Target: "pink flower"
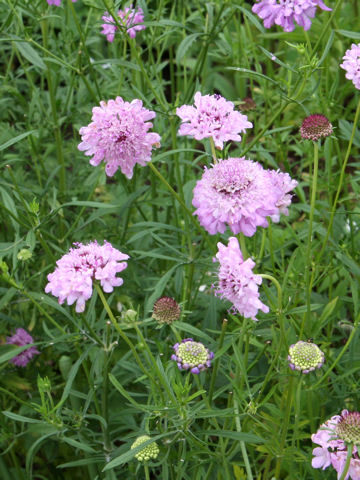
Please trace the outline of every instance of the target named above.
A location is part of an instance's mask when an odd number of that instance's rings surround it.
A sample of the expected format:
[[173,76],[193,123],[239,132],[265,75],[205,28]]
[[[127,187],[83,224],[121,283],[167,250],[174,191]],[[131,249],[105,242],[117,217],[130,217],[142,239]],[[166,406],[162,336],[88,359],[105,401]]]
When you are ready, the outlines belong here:
[[246,115],[234,110],[234,104],[219,95],[208,95],[202,96],[200,92],[197,92],[194,97],[195,107],[188,105],[184,105],[176,109],[176,114],[181,118],[182,122],[179,131],[179,135],[188,135],[193,137],[197,140],[212,137],[217,148],[223,149],[223,143],[230,140],[237,141],[241,141],[241,137],[239,133],[244,133],[246,129],[254,126],[248,120]]
[[332,9],[326,6],[322,0],[255,0],[258,2],[252,7],[252,11],[257,14],[260,18],[264,20],[264,24],[265,28],[271,28],[274,24],[282,26],[285,32],[290,32],[294,30],[295,26],[294,22],[307,30],[311,27],[311,20],[315,15],[317,6],[323,10],[331,11]]
[[[123,10],[118,10],[119,23],[124,26],[124,29],[131,38],[135,38],[136,32],[146,29],[145,25],[141,25],[144,21],[144,16],[143,11],[140,7],[137,9],[133,9],[131,5]],[[106,11],[102,17],[105,22],[102,26],[102,34],[106,35],[108,41],[113,42],[115,34],[118,29],[113,17]]]
[[200,224],[211,234],[225,233],[227,223],[234,234],[241,232],[248,236],[253,236],[258,226],[268,227],[267,217],[269,216],[278,221],[281,213],[288,214],[287,206],[291,203],[291,196],[287,193],[296,186],[297,182],[291,179],[288,174],[277,171],[266,170],[258,163],[243,158],[231,158],[222,161],[205,170],[201,179],[197,183],[194,190],[193,204],[196,208],[194,214],[198,215]]
[[[34,343],[34,341],[32,337],[26,330],[22,328],[18,328],[15,334],[7,338],[6,344],[12,344],[18,346],[23,346]],[[22,352],[11,359],[10,362],[17,366],[25,367],[27,365],[34,355],[41,354],[36,348],[32,346]]]
[[358,44],[352,44],[351,49],[347,50],[343,58],[344,62],[339,66],[346,71],[346,78],[352,81],[356,89],[360,89],[360,43]]
[[124,280],[116,275],[127,267],[126,261],[129,257],[113,247],[110,243],[104,241],[104,245],[100,245],[95,241],[85,245],[79,243],[75,244],[75,248],[71,248],[70,251],[57,261],[57,266],[54,272],[48,275],[48,283],[45,288],[46,293],[51,293],[58,298],[60,305],[66,300],[69,306],[76,302],[76,312],[80,313],[85,310],[85,302],[92,296],[93,286],[93,281],[98,279],[105,293],[109,293],[113,291],[113,287],[121,286]]
[[86,155],[91,156],[90,165],[97,166],[104,160],[106,175],[113,176],[118,169],[130,179],[133,175],[133,169],[136,163],[145,166],[147,162],[151,160],[152,146],[159,147],[160,137],[157,133],[147,132],[153,125],[148,121],[156,116],[155,112],[148,110],[142,106],[142,100],[136,99],[129,103],[118,96],[115,100],[101,101],[99,106],[93,108],[92,123],[80,129],[82,140],[78,147],[79,150],[84,151]]
[[312,452],[315,457],[312,460],[312,467],[315,468],[320,468],[325,469],[331,464],[331,460],[330,453],[326,448],[320,447],[316,447]]
[[[63,0],[47,0],[47,3],[50,5],[60,6],[62,1]],[[75,3],[78,0],[73,0],[71,1]]]
[[220,264],[218,274],[218,285],[215,291],[215,294],[230,301],[233,305],[233,308],[246,318],[250,318],[257,322],[256,315],[259,309],[268,314],[269,308],[261,302],[259,298],[258,287],[262,282],[261,276],[254,274],[252,270],[256,264],[249,258],[244,262],[237,238],[233,237],[229,237],[228,247],[219,242],[217,245],[219,250],[215,257]]

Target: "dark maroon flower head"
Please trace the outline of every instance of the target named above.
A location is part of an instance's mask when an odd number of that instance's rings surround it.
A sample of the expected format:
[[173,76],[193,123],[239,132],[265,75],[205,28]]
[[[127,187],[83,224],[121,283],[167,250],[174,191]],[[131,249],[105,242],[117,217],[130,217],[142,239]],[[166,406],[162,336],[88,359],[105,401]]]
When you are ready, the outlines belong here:
[[332,125],[329,121],[324,115],[320,114],[314,114],[305,118],[301,126],[300,131],[301,136],[303,139],[307,139],[315,141],[319,140],[320,138],[324,138],[331,135],[333,133],[333,129]]
[[164,296],[158,299],[155,303],[153,307],[153,312],[152,317],[160,323],[165,323],[170,324],[179,319],[181,314],[181,310],[179,305],[173,298]]

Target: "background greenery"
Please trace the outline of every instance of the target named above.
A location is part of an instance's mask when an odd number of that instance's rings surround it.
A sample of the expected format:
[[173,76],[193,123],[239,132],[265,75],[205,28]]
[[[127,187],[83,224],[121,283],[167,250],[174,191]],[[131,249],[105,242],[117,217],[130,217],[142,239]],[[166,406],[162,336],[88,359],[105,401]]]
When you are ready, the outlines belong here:
[[[1,0],[0,168],[1,268],[0,294],[1,430],[0,479],[92,479],[140,478],[179,479],[335,479],[335,470],[318,471],[311,468],[311,436],[326,419],[344,409],[359,410],[359,235],[359,158],[360,134],[354,118],[360,95],[339,66],[346,49],[360,40],[358,29],[359,7],[357,1],[327,0],[334,12],[318,12],[310,30],[284,33],[279,26],[267,31],[251,12],[252,1],[138,1],[145,13],[146,27],[134,40],[118,32],[112,45],[100,34],[101,14],[124,6],[123,2],[83,0],[63,2],[62,7],[48,6],[45,0]],[[119,95],[129,102],[136,97],[157,114],[153,130],[162,135],[161,148],[153,152],[153,164],[192,212],[192,189],[211,159],[210,144],[176,136],[179,123],[175,107],[191,102],[196,91],[219,94],[239,105],[245,97],[253,97],[257,108],[247,113],[254,126],[239,144],[229,143],[219,155],[252,158],[266,167],[287,171],[299,182],[288,216],[246,240],[247,250],[257,263],[257,273],[269,273],[281,282],[282,300],[273,284],[264,280],[261,290],[264,302],[270,306],[270,314],[259,314],[258,324],[228,313],[229,304],[216,298],[210,287],[216,280],[213,258],[218,240],[225,242],[229,234],[211,236],[202,230],[152,169],[137,166],[131,181],[119,173],[107,179],[102,167],[93,168],[79,149],[79,128],[90,123],[92,106]],[[83,315],[44,293],[47,274],[54,270],[55,262],[76,242],[107,241],[130,256],[122,287],[106,297],[133,351],[114,327],[95,291]],[[179,371],[170,358],[173,345],[178,337],[194,337],[216,353],[212,369],[196,377]],[[311,113],[324,113],[333,124],[334,134],[320,144],[316,204],[310,207],[314,144],[300,139],[299,128],[303,119]],[[326,363],[322,370],[303,377],[289,369],[286,355],[290,344],[311,337],[325,351]],[[15,354],[5,342],[18,326],[30,330],[41,353],[23,370],[7,362]],[[159,328],[150,315],[154,301],[163,294],[174,297],[182,306],[183,316],[174,326]],[[147,433],[158,440],[160,456],[145,469],[128,450],[137,436]],[[31,252],[31,258],[22,260],[21,250]],[[309,215],[314,216],[311,238],[309,234]]]

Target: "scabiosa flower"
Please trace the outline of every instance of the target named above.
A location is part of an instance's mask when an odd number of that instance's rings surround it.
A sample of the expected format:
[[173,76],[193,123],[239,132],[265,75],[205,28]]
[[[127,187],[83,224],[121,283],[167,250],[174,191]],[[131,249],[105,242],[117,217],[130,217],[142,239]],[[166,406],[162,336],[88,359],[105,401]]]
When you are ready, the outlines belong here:
[[360,462],[357,445],[360,445],[360,413],[343,410],[341,414],[333,417],[320,426],[319,430],[311,437],[312,441],[321,446],[314,449],[312,463],[313,468],[322,468],[323,470],[332,465],[338,474],[339,479],[345,466],[347,455],[347,442],[354,444],[348,472],[345,479],[360,480]]
[[283,27],[285,32],[290,32],[294,30],[295,26],[294,22],[307,30],[311,27],[311,18],[314,18],[317,6],[323,10],[331,11],[332,9],[326,6],[322,0],[256,0],[257,3],[252,7],[252,11],[257,14],[260,18],[264,20],[264,24],[265,28],[270,28],[275,24]]
[[171,355],[171,359],[177,362],[178,368],[181,370],[190,370],[194,374],[198,374],[202,371],[211,366],[211,361],[215,355],[211,352],[200,342],[196,342],[191,338],[186,338],[180,343],[176,343],[173,347],[175,354]]
[[216,147],[222,150],[224,142],[231,140],[236,141],[241,141],[241,137],[238,133],[244,133],[246,129],[254,126],[248,120],[246,115],[234,110],[234,104],[217,94],[202,96],[200,92],[197,92],[194,97],[195,106],[184,105],[176,109],[176,114],[181,118],[182,122],[178,133],[183,136],[188,135],[193,137],[197,140],[212,137]]
[[160,297],[154,304],[152,317],[160,323],[165,323],[170,324],[179,319],[181,314],[181,310],[179,305],[173,298],[169,297]]
[[333,128],[327,117],[321,114],[314,114],[305,118],[300,128],[300,133],[302,138],[311,140],[316,141],[322,138],[329,136],[333,133]]
[[343,59],[344,62],[339,66],[347,72],[345,76],[348,79],[352,81],[356,89],[360,89],[360,43],[358,44],[352,44],[351,48],[347,50]]
[[147,122],[156,116],[155,112],[148,110],[142,106],[142,101],[136,98],[130,103],[125,101],[119,96],[115,100],[101,101],[99,107],[93,107],[92,123],[80,129],[82,141],[78,146],[79,150],[84,151],[86,155],[91,156],[90,165],[97,166],[104,160],[106,174],[111,177],[118,169],[130,179],[133,175],[133,169],[136,163],[145,166],[147,162],[151,160],[152,146],[160,147],[160,136],[156,133],[148,132],[153,123]]
[[211,234],[225,233],[227,223],[234,234],[241,232],[246,236],[253,236],[258,226],[268,227],[267,216],[272,217],[274,221],[278,221],[281,213],[288,214],[287,207],[291,201],[291,196],[288,192],[296,186],[297,182],[291,179],[289,175],[278,171],[265,170],[259,163],[243,158],[231,158],[222,161],[205,170],[202,179],[198,181],[194,189],[193,204],[196,208],[194,214],[198,216],[200,224]]
[[[62,0],[47,0],[48,5],[52,5],[59,6],[61,5]],[[78,0],[73,0],[71,1],[75,3]]]
[[[157,444],[158,443],[154,442],[147,445],[135,455],[135,458],[139,461],[147,461],[151,459],[156,459],[159,453],[159,449]],[[143,436],[138,437],[131,446],[131,450],[139,446],[150,439],[151,438],[147,435],[143,435]]]
[[217,244],[218,252],[214,261],[218,260],[220,264],[218,272],[218,284],[215,288],[215,294],[221,298],[229,300],[233,305],[233,309],[245,317],[257,321],[256,315],[260,309],[265,313],[269,313],[269,308],[260,301],[259,296],[258,287],[262,282],[262,277],[253,273],[255,262],[251,259],[244,260],[236,237],[230,237],[227,247],[220,242]]
[[[6,344],[12,344],[18,346],[23,346],[34,343],[34,341],[32,337],[26,330],[22,328],[18,328],[15,333],[15,334],[7,338]],[[33,356],[41,353],[36,349],[37,348],[32,346],[22,352],[11,359],[10,362],[19,367],[25,367],[33,357]]]
[[[124,29],[131,38],[135,38],[137,32],[145,29],[146,28],[143,24],[144,20],[144,16],[143,11],[140,7],[136,9],[133,9],[131,4],[130,9],[128,6],[123,10],[118,10],[119,24],[124,26]],[[108,41],[113,42],[118,27],[115,22],[113,17],[106,11],[102,17],[105,23],[101,25],[102,29],[101,33],[106,35]]]
[[123,285],[123,279],[115,275],[127,267],[126,261],[129,257],[113,247],[110,243],[104,241],[104,245],[100,245],[95,241],[85,245],[81,243],[75,243],[75,248],[71,248],[70,251],[57,261],[57,266],[54,272],[48,275],[48,283],[45,288],[46,293],[51,293],[57,298],[61,305],[66,299],[68,305],[76,304],[75,311],[81,314],[85,309],[85,302],[92,296],[93,288],[93,281],[98,280],[104,292],[108,293],[112,292],[114,287]]
[[310,342],[298,341],[297,343],[290,346],[289,349],[289,353],[288,357],[289,365],[292,370],[297,370],[303,373],[308,373],[317,369],[321,368],[324,363],[325,358],[324,354],[316,344]]

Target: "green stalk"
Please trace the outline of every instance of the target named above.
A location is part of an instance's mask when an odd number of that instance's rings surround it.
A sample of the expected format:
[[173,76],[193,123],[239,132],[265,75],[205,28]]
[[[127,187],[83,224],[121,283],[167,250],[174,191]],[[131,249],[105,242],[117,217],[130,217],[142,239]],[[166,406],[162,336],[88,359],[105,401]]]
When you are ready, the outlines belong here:
[[350,156],[351,150],[355,135],[359,119],[360,111],[360,95],[359,98],[354,120],[353,128],[345,156],[342,166],[339,182],[332,209],[329,223],[324,241],[320,251],[316,259],[316,263],[318,264],[322,256],[327,245],[328,240],[331,232],[335,214],[336,212],[336,208],[341,191],[344,179],[346,167]]
[[150,480],[150,476],[149,469],[148,465],[145,462],[144,466],[145,476],[145,480]]
[[106,347],[103,352],[104,358],[103,377],[102,400],[102,416],[104,419],[106,424],[103,428],[104,442],[104,449],[107,455],[112,451],[109,430],[109,418],[108,399],[109,375],[108,375],[110,355],[109,354],[109,348],[110,344],[109,340],[110,336],[110,328],[111,322],[107,322],[106,327],[106,336],[105,343]]
[[281,432],[280,445],[280,454],[277,459],[276,463],[275,472],[275,478],[280,478],[280,472],[282,461],[282,452],[284,448],[288,429],[291,412],[293,399],[293,383],[294,375],[291,375],[289,384],[287,392],[286,401],[287,402],[286,406],[285,417],[282,428]]
[[[244,441],[240,441],[240,446],[247,474],[247,480],[253,480],[253,477],[249,460],[247,453],[246,446]],[[234,397],[234,409],[236,428],[237,432],[242,432],[241,425],[239,414],[239,409],[237,400],[235,398],[235,394]]]
[[[214,362],[214,366],[212,372],[209,390],[208,396],[210,406],[211,405],[214,388],[216,378],[219,365],[220,357],[217,357],[215,361]],[[220,335],[218,344],[217,351],[221,350],[225,336],[225,334],[228,323],[227,319],[223,319],[221,332]]]
[[330,16],[324,27],[321,32],[320,36],[317,41],[313,50],[312,54],[312,58],[314,57],[320,44],[330,25],[333,19],[341,5],[343,0],[338,0],[333,10],[332,11]]
[[349,443],[347,446],[347,455],[346,462],[344,468],[344,469],[339,480],[345,480],[346,477],[349,469],[352,456],[353,444],[354,443]]
[[303,317],[300,330],[299,337],[301,339],[304,331],[305,325],[309,325],[310,319],[310,309],[311,287],[310,277],[311,261],[311,254],[312,234],[314,214],[315,208],[317,187],[318,167],[319,146],[318,142],[314,142],[314,163],[312,183],[309,222],[307,242],[306,256],[305,265],[305,277],[306,299],[306,312]]

